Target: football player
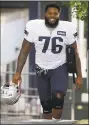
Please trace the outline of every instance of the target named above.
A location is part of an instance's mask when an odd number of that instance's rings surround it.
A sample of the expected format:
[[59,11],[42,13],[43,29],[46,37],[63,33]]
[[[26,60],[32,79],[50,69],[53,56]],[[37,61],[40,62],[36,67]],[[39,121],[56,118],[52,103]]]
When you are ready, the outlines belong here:
[[37,86],[40,99],[43,110],[43,117],[46,119],[52,119],[52,117],[56,119],[60,119],[62,115],[64,103],[64,97],[65,97],[68,85],[68,75],[66,63],[66,45],[71,45],[75,50],[76,63],[77,73],[76,83],[75,83],[78,89],[80,89],[82,85],[82,80],[81,65],[79,56],[77,48],[77,32],[76,28],[71,22],[59,20],[60,16],[60,12],[61,10],[58,5],[54,4],[50,4],[46,6],[45,11],[45,18],[44,20],[40,19],[30,20],[26,25],[25,34],[20,53],[18,57],[16,73],[14,75],[11,81],[17,84],[21,79],[21,76],[22,70],[27,59],[27,57],[31,49],[33,42],[35,45],[36,52],[35,54],[36,72],[37,82]]

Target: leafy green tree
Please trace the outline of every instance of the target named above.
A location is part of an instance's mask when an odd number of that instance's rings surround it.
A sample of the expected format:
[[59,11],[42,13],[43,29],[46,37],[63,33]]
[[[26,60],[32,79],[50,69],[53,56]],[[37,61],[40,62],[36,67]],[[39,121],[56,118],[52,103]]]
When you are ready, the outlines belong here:
[[[62,6],[65,6],[73,8],[72,14],[75,16],[76,16],[77,19],[79,19],[83,20],[85,25],[84,24],[84,28],[85,34],[83,34],[87,37],[88,43],[89,45],[89,1],[76,1],[73,0],[69,1],[64,1],[62,2]],[[75,12],[77,13],[74,13]]]
[[89,1],[76,1],[73,0],[69,1],[64,1],[62,2],[62,6],[66,6],[69,7],[74,8],[72,13],[73,15],[75,11],[76,13],[77,14],[73,16],[76,16],[77,19],[80,19],[84,21],[85,25],[84,26],[84,30],[85,34],[84,34],[87,39],[87,49],[89,49]]
[[76,1],[70,0],[72,1],[63,1],[62,4],[63,6],[67,6],[73,8],[74,8],[72,13],[76,12],[76,15],[75,15],[77,19],[79,19],[87,21],[89,20],[88,17],[89,19],[88,14],[89,16],[89,1]]

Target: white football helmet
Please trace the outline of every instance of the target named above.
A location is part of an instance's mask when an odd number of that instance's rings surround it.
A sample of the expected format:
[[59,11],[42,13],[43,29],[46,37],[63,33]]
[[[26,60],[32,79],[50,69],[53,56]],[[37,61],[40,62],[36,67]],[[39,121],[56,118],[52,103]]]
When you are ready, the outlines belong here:
[[19,99],[21,94],[20,83],[16,84],[12,82],[9,83],[11,84],[6,84],[1,87],[1,102],[8,105],[12,105],[16,103]]

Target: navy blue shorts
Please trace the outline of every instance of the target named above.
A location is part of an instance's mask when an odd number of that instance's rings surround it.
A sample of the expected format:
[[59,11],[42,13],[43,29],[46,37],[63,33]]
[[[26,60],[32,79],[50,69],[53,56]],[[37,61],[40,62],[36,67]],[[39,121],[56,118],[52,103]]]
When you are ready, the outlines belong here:
[[56,93],[57,92],[63,92],[65,95],[67,90],[68,84],[68,74],[66,64],[62,64],[64,65],[58,67],[58,68],[50,70],[44,70],[39,67],[38,65],[36,69],[37,85],[38,91],[40,99],[41,100],[46,100],[50,98],[51,98],[52,94]]

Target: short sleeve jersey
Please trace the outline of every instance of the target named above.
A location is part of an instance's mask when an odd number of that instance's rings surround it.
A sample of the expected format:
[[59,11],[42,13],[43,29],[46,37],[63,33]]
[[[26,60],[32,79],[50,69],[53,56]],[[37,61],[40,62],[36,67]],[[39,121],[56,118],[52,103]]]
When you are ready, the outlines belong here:
[[54,69],[63,64],[66,63],[66,45],[68,45],[72,44],[76,41],[77,43],[77,32],[76,27],[72,22],[64,21],[59,21],[59,23],[57,27],[55,28],[49,28],[45,25],[45,21],[44,20],[36,19],[37,20],[32,20],[28,22],[27,21],[25,32],[25,34],[24,38],[28,41],[35,44],[35,51],[36,49],[35,58],[35,63],[41,67],[45,69]]

